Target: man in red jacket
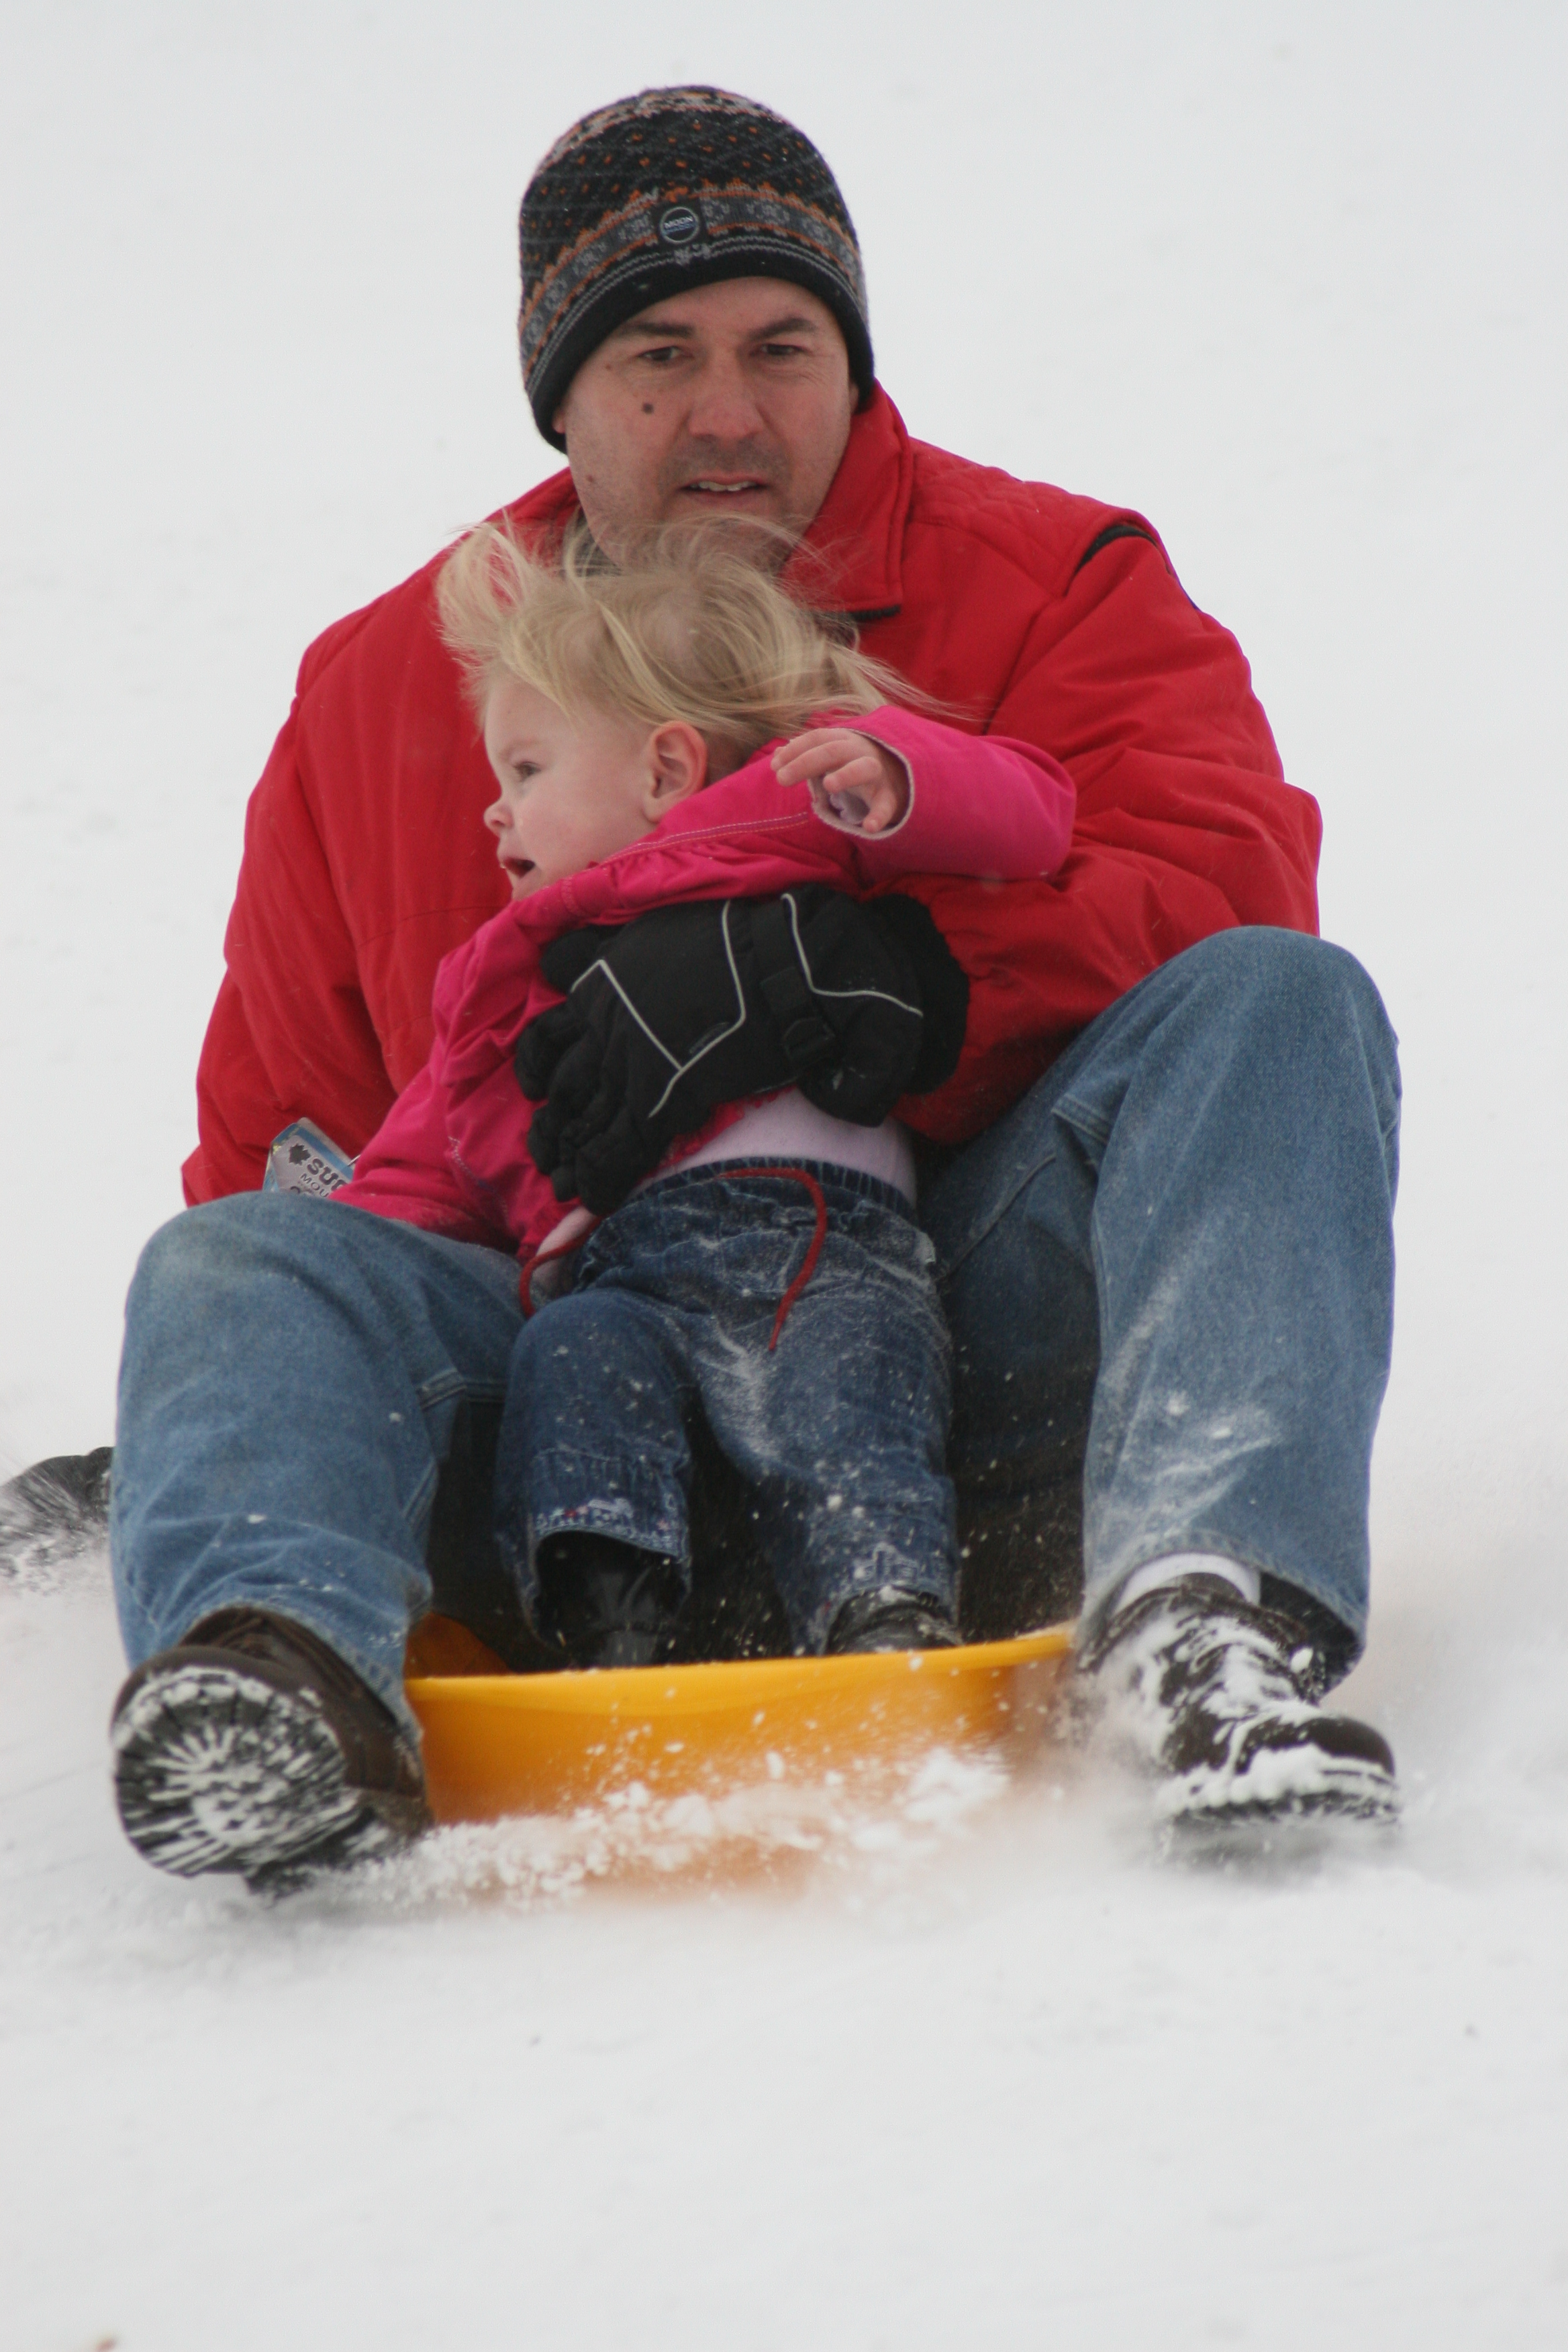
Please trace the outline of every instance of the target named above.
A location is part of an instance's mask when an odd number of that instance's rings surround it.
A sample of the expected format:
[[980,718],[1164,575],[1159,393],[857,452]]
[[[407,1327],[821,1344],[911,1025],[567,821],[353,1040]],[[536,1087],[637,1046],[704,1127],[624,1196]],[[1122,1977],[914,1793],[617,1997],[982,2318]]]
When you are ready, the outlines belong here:
[[[991,1634],[1082,1602],[1084,1677],[1111,1741],[1150,1773],[1161,1818],[1208,1829],[1287,1814],[1393,1815],[1393,1759],[1376,1733],[1317,1704],[1364,1638],[1368,1463],[1390,1350],[1398,1080],[1391,1031],[1365,973],[1315,937],[1316,807],[1287,784],[1238,646],[1189,602],[1145,520],[913,444],[874,376],[858,248],[836,182],[808,141],[768,110],[724,92],[650,90],[575,124],[541,164],[522,205],[521,362],[534,418],[569,467],[510,509],[519,532],[542,540],[581,519],[612,561],[647,527],[686,517],[763,525],[793,582],[966,726],[1036,742],[1071,770],[1079,804],[1073,852],[1051,880],[999,890],[952,879],[921,889],[969,992],[962,1053],[945,1083],[897,1107],[931,1147],[921,1193],[956,1344],[952,1466],[965,1507],[967,1628]],[[116,1713],[117,1783],[127,1829],[165,1867],[268,1874],[365,1851],[418,1822],[420,1770],[400,1683],[406,1626],[427,1605],[459,1456],[506,1384],[512,1270],[494,1254],[255,1189],[279,1129],[304,1115],[354,1152],[426,1056],[435,965],[505,898],[479,815],[494,787],[431,607],[437,561],[310,647],[289,719],[251,804],[224,982],[203,1052],[189,1214],[152,1243],[132,1291],[113,1489],[113,1550],[132,1675]],[[547,1156],[564,1197],[583,1159],[628,1191],[652,1166],[643,1115],[676,1064],[690,1065],[689,1128],[711,1112],[683,1024],[722,913],[714,904],[667,911],[617,933],[552,1033]],[[831,998],[836,974],[804,963],[744,1011],[774,1067],[784,999]],[[292,1765],[266,1806],[236,1794],[258,1758]],[[940,947],[917,981],[952,1000]]]

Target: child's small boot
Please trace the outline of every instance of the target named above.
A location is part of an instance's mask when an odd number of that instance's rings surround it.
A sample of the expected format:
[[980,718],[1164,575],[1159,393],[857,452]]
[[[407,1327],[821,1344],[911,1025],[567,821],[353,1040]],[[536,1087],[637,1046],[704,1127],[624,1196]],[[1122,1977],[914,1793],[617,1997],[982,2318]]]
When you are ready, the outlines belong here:
[[827,1654],[927,1650],[959,1645],[961,1637],[946,1603],[935,1595],[898,1586],[886,1586],[854,1595],[839,1608],[827,1636]]
[[678,1570],[670,1559],[594,1532],[564,1532],[547,1537],[538,1547],[535,1562],[540,1589],[537,1611],[540,1632],[563,1648],[575,1668],[645,1667],[666,1662],[670,1655],[684,1589]]

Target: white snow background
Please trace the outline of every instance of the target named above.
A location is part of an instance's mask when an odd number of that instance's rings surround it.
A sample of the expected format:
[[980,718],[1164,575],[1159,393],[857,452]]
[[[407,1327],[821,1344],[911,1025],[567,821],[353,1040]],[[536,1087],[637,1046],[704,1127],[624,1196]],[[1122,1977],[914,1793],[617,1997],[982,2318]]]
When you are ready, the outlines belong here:
[[[823,144],[863,235],[880,372],[914,432],[982,459],[1140,507],[1158,522],[1189,591],[1242,637],[1292,776],[1324,806],[1323,929],[1368,963],[1403,1036],[1407,1097],[1398,1349],[1376,1470],[1374,1637],[1349,1693],[1394,1739],[1410,1802],[1397,1851],[1250,1875],[1158,1867],[1107,1790],[941,1768],[886,1817],[802,1813],[816,1860],[771,1887],[660,1871],[723,1840],[699,1819],[448,1834],[385,1874],[276,1907],[149,1873],[120,1841],[107,1793],[102,1727],[121,1666],[100,1560],[59,1591],[0,1599],[0,2347],[6,2352],[510,2346],[872,2347],[1558,2347],[1568,2341],[1568,1598],[1564,1594],[1564,10],[1560,0],[1288,5],[664,5],[232,0],[4,1],[0,117],[5,527],[0,557],[0,1472],[109,1439],[121,1299],[140,1244],[174,1209],[245,805],[310,635],[556,463],[533,434],[516,378],[513,211],[532,163],[578,111],[647,82],[707,78],[770,100]],[[646,1884],[604,1882],[615,1853],[641,1856]]]

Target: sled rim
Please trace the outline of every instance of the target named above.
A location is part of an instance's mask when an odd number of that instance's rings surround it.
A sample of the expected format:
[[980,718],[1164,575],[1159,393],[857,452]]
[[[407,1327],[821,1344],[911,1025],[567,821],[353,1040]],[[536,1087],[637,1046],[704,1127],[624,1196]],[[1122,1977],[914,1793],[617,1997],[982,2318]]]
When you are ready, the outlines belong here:
[[1072,1649],[1075,1626],[1066,1622],[1006,1639],[929,1651],[885,1651],[838,1656],[787,1656],[643,1667],[524,1674],[506,1672],[410,1676],[405,1686],[412,1701],[443,1692],[483,1692],[489,1700],[534,1711],[612,1715],[626,1706],[656,1707],[677,1704],[715,1707],[795,1688],[875,1687],[912,1673],[945,1677],[1005,1670],[1043,1658],[1067,1656]]
[[439,1821],[496,1819],[508,1813],[571,1811],[636,1783],[659,1794],[710,1793],[765,1778],[811,1778],[831,1770],[865,1780],[902,1769],[933,1748],[1024,1753],[1042,1738],[1073,1648],[1073,1626],[1058,1624],[1009,1639],[952,1648],[531,1675],[476,1672],[409,1677],[406,1695],[423,1730],[431,1808]]

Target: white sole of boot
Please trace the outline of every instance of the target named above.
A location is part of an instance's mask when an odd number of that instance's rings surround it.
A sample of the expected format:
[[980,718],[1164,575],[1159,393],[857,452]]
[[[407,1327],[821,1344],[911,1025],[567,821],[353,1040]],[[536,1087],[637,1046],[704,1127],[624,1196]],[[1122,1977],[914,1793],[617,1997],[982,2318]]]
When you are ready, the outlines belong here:
[[[1160,1851],[1168,1857],[1224,1862],[1296,1861],[1331,1852],[1384,1847],[1399,1828],[1402,1810],[1397,1784],[1373,1765],[1342,1759],[1321,1760],[1309,1776],[1299,1761],[1294,1774],[1269,1773],[1263,1787],[1256,1770],[1218,1788],[1215,1776],[1195,1774],[1166,1784],[1155,1793],[1153,1824]],[[1269,1759],[1276,1768],[1286,1759]]]
[[347,1783],[342,1751],[319,1710],[244,1671],[205,1663],[175,1667],[150,1678],[136,1692],[110,1730],[116,1798],[126,1835],[149,1864],[177,1875],[240,1873],[255,1885],[279,1882],[312,1867],[370,1858],[403,1843],[402,1832],[380,1815],[372,1798]]

